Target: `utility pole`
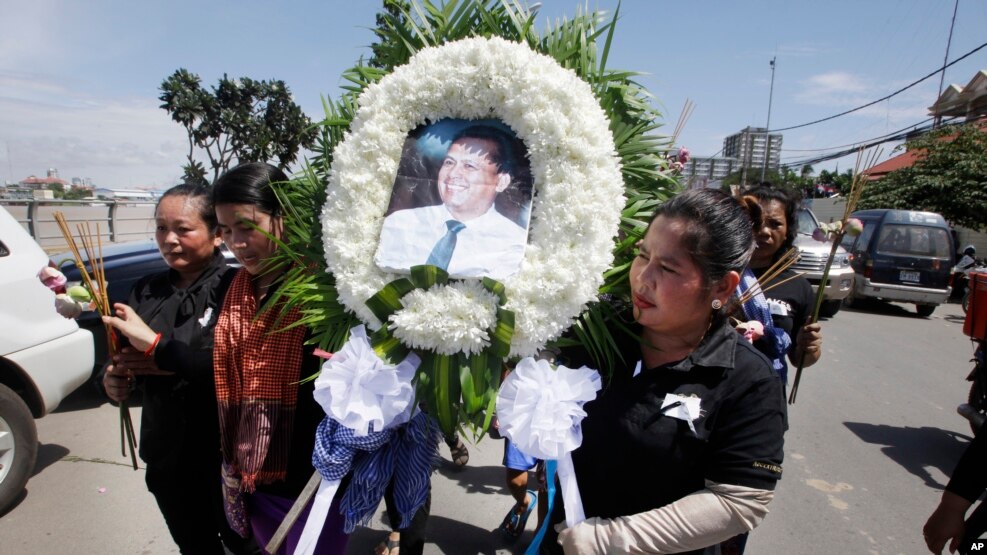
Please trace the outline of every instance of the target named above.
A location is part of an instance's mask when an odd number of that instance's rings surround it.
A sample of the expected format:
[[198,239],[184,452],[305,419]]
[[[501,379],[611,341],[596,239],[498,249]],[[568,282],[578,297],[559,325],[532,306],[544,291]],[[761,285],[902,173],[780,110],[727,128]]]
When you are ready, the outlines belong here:
[[764,182],[770,153],[770,120],[773,96],[773,86],[775,74],[776,60],[776,56],[770,61],[771,75],[771,82],[769,92],[769,101],[766,126],[765,131],[765,149],[764,158],[761,175],[761,182]]
[[[937,102],[941,97],[944,84],[944,76],[948,59],[951,42],[956,16],[958,9],[958,4],[959,0],[955,0],[953,14],[945,53],[943,66],[940,77],[939,90],[937,97]],[[933,128],[939,128],[942,118],[937,108],[933,125]]]

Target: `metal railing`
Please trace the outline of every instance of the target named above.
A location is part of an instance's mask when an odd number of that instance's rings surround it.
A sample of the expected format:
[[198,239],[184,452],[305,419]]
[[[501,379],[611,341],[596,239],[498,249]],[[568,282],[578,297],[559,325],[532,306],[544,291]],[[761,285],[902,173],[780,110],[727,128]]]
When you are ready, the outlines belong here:
[[154,201],[74,200],[36,200],[0,199],[0,204],[28,231],[38,244],[49,251],[67,247],[54,218],[54,212],[61,211],[71,227],[78,223],[89,222],[94,234],[98,226],[101,239],[111,243],[153,238],[154,233]]

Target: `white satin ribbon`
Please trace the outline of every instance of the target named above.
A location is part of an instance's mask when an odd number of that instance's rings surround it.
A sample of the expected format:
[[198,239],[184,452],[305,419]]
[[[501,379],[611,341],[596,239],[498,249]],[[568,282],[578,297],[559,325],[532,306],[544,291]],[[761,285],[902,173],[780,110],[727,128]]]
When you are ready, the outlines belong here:
[[324,525],[329,515],[330,507],[339,487],[341,480],[328,481],[323,478],[320,483],[319,488],[313,499],[312,506],[301,535],[293,555],[314,555],[316,546]]
[[567,527],[572,527],[586,519],[583,507],[572,460],[571,453],[567,453],[558,460],[558,472],[565,511]]
[[528,357],[520,361],[504,381],[497,397],[497,412],[501,433],[510,439],[520,451],[531,457],[558,461],[558,470],[567,522],[570,527],[585,519],[571,456],[571,452],[580,446],[582,440],[581,423],[586,414],[582,407],[587,402],[594,399],[601,388],[601,379],[598,372],[587,367],[572,369],[562,366],[554,369],[549,362]]

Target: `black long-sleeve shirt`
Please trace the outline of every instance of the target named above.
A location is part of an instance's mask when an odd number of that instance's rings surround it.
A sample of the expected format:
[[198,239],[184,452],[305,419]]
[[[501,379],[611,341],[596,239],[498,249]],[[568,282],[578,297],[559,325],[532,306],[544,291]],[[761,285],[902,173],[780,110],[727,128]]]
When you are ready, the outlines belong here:
[[154,331],[163,333],[154,354],[156,366],[164,371],[174,372],[174,376],[145,376],[138,381],[143,393],[143,406],[140,435],[140,455],[145,462],[159,470],[200,463],[216,466],[219,460],[218,420],[212,361],[213,329],[234,270],[228,267],[222,254],[217,251],[208,267],[193,284],[183,290],[172,285],[178,276],[174,270],[145,277],[134,285],[128,303]]

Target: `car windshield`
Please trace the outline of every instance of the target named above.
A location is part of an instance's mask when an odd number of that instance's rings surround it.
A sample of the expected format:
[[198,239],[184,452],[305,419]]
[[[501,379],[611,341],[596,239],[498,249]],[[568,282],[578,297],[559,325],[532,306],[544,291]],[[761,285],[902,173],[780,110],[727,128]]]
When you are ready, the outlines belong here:
[[945,258],[950,256],[949,237],[945,229],[911,225],[903,225],[885,224],[880,231],[877,247],[877,252],[884,254],[922,256]]
[[798,210],[798,233],[806,235],[811,235],[818,226],[817,222],[811,211],[804,209]]

